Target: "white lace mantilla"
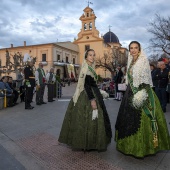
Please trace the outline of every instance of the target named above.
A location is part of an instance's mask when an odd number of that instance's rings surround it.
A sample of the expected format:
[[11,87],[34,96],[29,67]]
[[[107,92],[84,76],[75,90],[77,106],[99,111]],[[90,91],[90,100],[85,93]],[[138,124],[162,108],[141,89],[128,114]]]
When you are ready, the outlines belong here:
[[[151,75],[151,72],[149,62],[146,56],[142,50],[141,53],[139,57],[134,65],[132,69],[133,82],[133,86],[135,87],[139,87],[139,85],[143,83],[146,84],[150,84],[148,85],[153,86]],[[133,58],[129,53],[128,60],[128,61],[127,70],[128,70]],[[128,79],[126,76],[126,84],[128,84]]]
[[[73,98],[74,106],[75,106],[79,97],[81,93],[84,89],[85,79],[86,75],[90,75],[90,76],[94,77],[94,76],[90,70],[89,72],[88,65],[85,59],[83,60],[85,61],[83,61],[79,77],[78,82],[75,93],[74,92]],[[95,67],[95,62],[92,66],[93,70]]]

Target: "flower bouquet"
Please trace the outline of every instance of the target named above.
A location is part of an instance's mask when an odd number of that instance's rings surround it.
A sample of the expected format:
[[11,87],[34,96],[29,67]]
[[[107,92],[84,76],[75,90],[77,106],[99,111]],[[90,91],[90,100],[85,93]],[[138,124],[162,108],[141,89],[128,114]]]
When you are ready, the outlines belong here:
[[107,97],[108,99],[109,95],[106,91],[100,89],[100,92],[105,100]]
[[144,89],[143,89],[139,91],[133,96],[132,103],[135,108],[138,109],[144,106],[145,103],[148,97],[147,91]]

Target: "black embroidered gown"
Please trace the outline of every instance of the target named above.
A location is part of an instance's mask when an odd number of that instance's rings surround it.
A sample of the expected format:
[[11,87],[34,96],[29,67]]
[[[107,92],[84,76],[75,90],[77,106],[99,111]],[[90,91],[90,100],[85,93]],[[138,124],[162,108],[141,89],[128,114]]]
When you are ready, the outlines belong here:
[[[118,150],[125,154],[132,155],[136,157],[143,157],[147,155],[154,154],[159,151],[162,150],[169,150],[170,148],[170,141],[169,134],[165,118],[158,99],[155,93],[152,91],[154,98],[153,100],[155,105],[154,110],[156,117],[157,124],[158,128],[158,145],[156,148],[154,145],[154,141],[151,121],[150,119],[141,107],[141,109],[135,109],[132,105],[132,101],[133,93],[130,85],[128,85],[127,89],[121,103],[117,118],[116,124],[115,127],[116,131],[115,136],[116,143],[117,141],[116,147]],[[152,90],[150,86],[145,84],[140,85],[141,89],[144,88],[150,90]]]

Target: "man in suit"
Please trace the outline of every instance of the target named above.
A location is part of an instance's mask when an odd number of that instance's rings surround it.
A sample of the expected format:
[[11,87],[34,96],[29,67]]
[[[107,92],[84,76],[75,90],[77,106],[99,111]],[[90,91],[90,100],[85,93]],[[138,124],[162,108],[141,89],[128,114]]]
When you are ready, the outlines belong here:
[[54,96],[54,83],[56,79],[54,73],[54,68],[51,68],[49,73],[47,73],[46,78],[47,84],[48,82],[48,102],[52,102],[56,100],[53,100]]
[[43,64],[41,63],[39,63],[39,67],[36,71],[35,73],[36,89],[36,103],[37,105],[46,104],[43,99],[44,94],[45,86],[46,79],[45,74],[43,67]]

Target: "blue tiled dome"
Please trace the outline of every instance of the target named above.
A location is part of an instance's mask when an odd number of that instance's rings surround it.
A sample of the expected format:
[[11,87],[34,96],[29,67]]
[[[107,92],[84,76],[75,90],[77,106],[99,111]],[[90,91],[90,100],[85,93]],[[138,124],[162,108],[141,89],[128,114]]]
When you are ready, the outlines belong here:
[[105,43],[119,43],[119,39],[118,38],[113,32],[110,31],[106,33],[103,37]]

